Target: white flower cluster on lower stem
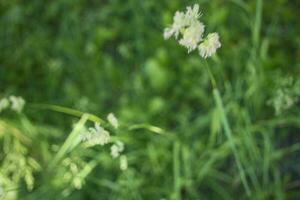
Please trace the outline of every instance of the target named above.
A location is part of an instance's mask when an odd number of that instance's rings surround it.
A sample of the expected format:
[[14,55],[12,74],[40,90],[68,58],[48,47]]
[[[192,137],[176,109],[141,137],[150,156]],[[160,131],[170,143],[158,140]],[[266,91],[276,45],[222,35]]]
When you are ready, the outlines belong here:
[[[100,145],[103,146],[109,143],[111,138],[110,133],[102,127],[99,123],[95,123],[94,127],[90,127],[89,129],[85,129],[81,135],[80,133],[80,138],[82,142],[86,142],[88,146]],[[127,158],[125,155],[121,155],[125,149],[124,144],[124,143],[118,140],[111,145],[110,152],[111,156],[115,159],[119,157],[120,159],[120,169],[122,170],[126,170],[128,166]],[[116,129],[118,128],[118,120],[111,112],[107,117],[108,122]]]
[[121,154],[124,150],[124,144],[120,141],[116,141],[111,147],[111,156],[114,158],[118,158],[119,156],[120,160],[120,169],[122,170],[126,170],[128,166],[127,158],[126,155],[121,155]]
[[[179,42],[179,44],[187,48],[189,53],[194,50],[198,48],[199,53],[201,57],[205,59],[215,54],[218,48],[222,47],[221,46],[218,33],[212,33],[208,34],[206,38],[203,38],[203,34],[205,30],[205,26],[199,19],[201,15],[198,4],[196,4],[192,7],[187,7],[186,12],[182,12],[178,11],[175,14],[173,18],[173,24],[169,27],[164,30],[164,38],[167,39],[174,35]],[[182,38],[177,38],[182,34]]]
[[219,41],[219,35],[216,33],[210,33],[204,41],[200,44],[198,48],[199,50],[199,54],[204,58],[210,57],[214,54],[215,54],[217,49],[221,47],[221,43]]
[[107,131],[97,123],[95,123],[94,127],[89,128],[88,131],[82,134],[81,135],[81,141],[87,142],[90,146],[98,145],[98,144],[103,146],[109,142],[110,136],[109,132]]
[[23,109],[25,104],[25,100],[21,97],[19,97],[11,95],[10,97],[4,98],[0,100],[0,114],[3,110],[8,109],[10,109],[18,113],[21,113]]

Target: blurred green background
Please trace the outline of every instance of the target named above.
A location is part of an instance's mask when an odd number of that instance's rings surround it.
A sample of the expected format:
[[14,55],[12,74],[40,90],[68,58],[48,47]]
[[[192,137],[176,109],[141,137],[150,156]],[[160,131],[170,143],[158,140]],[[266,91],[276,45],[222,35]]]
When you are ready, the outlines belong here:
[[[196,1],[178,0],[166,1],[150,0],[146,1],[138,0],[66,0],[44,1],[0,0],[0,97],[11,95],[21,96],[26,100],[25,111],[20,116],[8,111],[0,113],[0,196],[4,199],[214,199],[300,199],[300,193],[300,111],[299,107],[300,85],[300,2],[296,0],[200,0]],[[51,171],[45,170],[72,129],[72,124],[77,122],[78,118],[43,109],[37,105],[42,103],[58,105],[94,114],[103,118],[112,111],[122,123],[132,124],[147,123],[165,129],[166,135],[153,134],[148,130],[129,131],[120,129],[119,133],[124,140],[129,169],[121,172],[117,163],[109,156],[109,148],[96,146],[82,151],[78,148],[64,156],[66,160],[79,168],[68,178],[61,178],[70,173],[69,164],[58,163]],[[236,163],[221,124],[221,115],[214,102],[209,77],[204,67],[204,60],[196,53],[189,53],[174,40],[165,41],[162,36],[164,28],[169,25],[176,10],[181,10],[197,2],[203,12],[202,21],[206,24],[207,32],[218,32],[222,45],[216,56],[207,61],[217,81],[234,139],[251,193],[246,195]],[[93,167],[81,181],[81,187],[77,187],[73,177],[87,166]]]

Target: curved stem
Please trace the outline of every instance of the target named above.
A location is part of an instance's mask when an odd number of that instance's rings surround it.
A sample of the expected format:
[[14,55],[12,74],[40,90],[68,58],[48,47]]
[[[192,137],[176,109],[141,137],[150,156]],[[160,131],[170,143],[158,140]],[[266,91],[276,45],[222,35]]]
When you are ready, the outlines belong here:
[[62,113],[73,116],[81,118],[79,117],[82,117],[84,115],[88,116],[88,120],[89,120],[96,123],[101,123],[99,124],[105,123],[105,120],[104,120],[93,114],[88,113],[79,111],[74,109],[62,106],[55,105],[49,104],[31,104],[31,106],[35,108],[51,110],[57,112]]

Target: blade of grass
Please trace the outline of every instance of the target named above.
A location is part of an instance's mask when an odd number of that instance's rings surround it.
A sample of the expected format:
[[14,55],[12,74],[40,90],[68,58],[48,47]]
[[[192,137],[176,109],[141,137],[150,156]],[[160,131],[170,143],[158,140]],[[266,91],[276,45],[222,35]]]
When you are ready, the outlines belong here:
[[[73,109],[66,107],[56,105],[46,104],[33,104],[31,106],[36,107],[34,108],[46,109],[70,115],[77,117],[82,117],[83,115],[87,115],[88,119],[89,120],[96,123],[100,123],[100,124],[105,122],[106,121],[93,114],[87,113]],[[163,129],[159,128],[159,127],[148,124],[136,124],[134,125],[128,126],[129,131],[130,130],[145,129],[158,134],[165,134]]]
[[231,128],[230,127],[227,118],[224,108],[222,100],[219,92],[218,89],[214,88],[213,91],[213,95],[218,108],[220,110],[221,120],[222,125],[227,138],[228,138],[230,146],[233,152],[238,169],[240,174],[241,180],[244,186],[246,192],[249,197],[251,194],[250,188],[246,178],[245,172],[242,166],[241,162],[239,158],[238,152],[236,148],[232,134]]
[[19,129],[14,126],[10,122],[2,120],[0,120],[0,136],[1,138],[2,134],[9,133],[19,140],[20,141],[25,144],[30,144],[31,142],[30,138],[29,138],[22,133]]
[[252,36],[254,47],[257,48],[260,42],[260,35],[262,19],[262,12],[263,4],[262,0],[257,0],[256,3],[256,11],[254,24]]
[[244,2],[240,0],[230,0],[230,1],[240,7],[245,11],[248,13],[250,12],[250,10],[249,5]]
[[175,198],[176,200],[180,200],[181,199],[180,188],[180,155],[180,144],[178,142],[174,142],[173,147],[173,167],[174,185],[174,190]]
[[242,183],[245,189],[247,196],[251,196],[251,191],[248,182],[246,178],[246,174],[243,168],[241,163],[242,163],[239,157],[239,155],[235,145],[230,126],[228,122],[223,103],[221,96],[217,87],[216,81],[208,65],[207,61],[205,61],[205,66],[210,78],[211,83],[213,88],[213,96],[221,117],[221,123],[223,127],[226,136],[229,141],[230,146],[235,158],[236,163],[238,168]]
[[83,127],[86,122],[88,119],[88,115],[84,114],[81,118],[78,123],[76,123],[75,127],[71,132],[59,150],[52,161],[51,163],[50,161],[49,168],[50,170],[54,168],[53,167],[57,165],[59,161],[63,158],[70,149],[71,145],[73,148],[77,145],[74,145],[74,141],[75,141],[78,135],[78,134]]
[[51,110],[53,111],[62,113],[70,115],[77,117],[83,117],[81,116],[85,115],[89,118],[87,119],[96,123],[100,123],[100,124],[105,122],[106,121],[93,114],[87,113],[73,109],[67,107],[55,105],[47,104],[32,104],[31,106],[36,108],[43,109]]
[[164,134],[164,130],[158,127],[152,125],[146,124],[137,124],[130,126],[129,129],[130,130],[145,129],[158,134]]

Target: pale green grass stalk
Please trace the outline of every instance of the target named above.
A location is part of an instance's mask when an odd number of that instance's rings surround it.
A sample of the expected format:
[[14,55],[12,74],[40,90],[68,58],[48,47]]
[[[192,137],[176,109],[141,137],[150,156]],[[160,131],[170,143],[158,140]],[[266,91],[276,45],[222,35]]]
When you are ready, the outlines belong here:
[[136,125],[132,125],[129,127],[129,131],[130,130],[145,129],[150,131],[154,133],[161,134],[165,134],[163,129],[160,128],[152,125],[146,124],[134,124]]
[[256,3],[256,10],[255,19],[254,23],[252,36],[253,42],[255,48],[258,48],[260,41],[260,36],[262,20],[262,16],[263,2],[262,0],[257,0]]
[[[43,109],[51,110],[57,112],[66,114],[77,117],[81,117],[84,115],[85,115],[89,118],[87,119],[95,123],[99,123],[101,124],[106,122],[106,121],[99,117],[93,114],[84,112],[70,108],[62,106],[47,104],[33,104],[32,106],[36,108]],[[142,123],[143,124],[125,125],[125,126],[129,131],[141,129],[144,129],[154,133],[161,134],[166,134],[166,132],[162,129],[156,126],[154,126],[150,124]]]
[[178,142],[174,142],[173,147],[173,168],[174,186],[174,190],[175,198],[176,200],[180,200],[181,199],[180,186],[181,186],[180,179],[180,144]]
[[234,154],[236,163],[240,174],[240,176],[246,192],[249,197],[251,194],[250,188],[246,178],[245,172],[242,166],[236,146],[234,142],[234,137],[233,139],[232,133],[224,108],[223,102],[219,92],[218,89],[214,88],[213,91],[213,95],[217,106],[220,111],[221,117],[221,122],[223,126],[224,131],[230,143],[229,143],[232,150]]
[[245,174],[246,174],[242,166],[242,165],[234,140],[232,133],[226,114],[223,103],[222,98],[217,87],[215,79],[207,63],[208,62],[205,62],[205,66],[209,74],[212,86],[213,86],[213,96],[218,109],[221,116],[221,123],[223,127],[226,136],[229,142],[231,150],[232,150],[234,155],[241,179],[247,195],[249,196],[251,195],[251,191]]
[[82,179],[86,179],[86,178],[97,165],[97,161],[95,160],[93,160],[91,161],[85,165],[85,167],[79,172],[78,177],[80,177]]
[[80,122],[76,123],[75,127],[71,132],[59,150],[52,161],[49,165],[49,169],[53,169],[53,167],[57,165],[60,160],[65,156],[70,149],[70,147],[75,147],[74,142],[79,142],[79,141],[75,139],[77,138],[80,131],[84,126],[85,123],[87,122],[88,118],[89,115],[83,115],[79,121]]
[[83,112],[70,108],[62,106],[47,104],[34,104],[31,106],[41,109],[45,109],[54,111],[66,114],[77,117],[82,117],[84,115],[91,121],[96,123],[100,123],[100,124],[105,122],[104,120],[93,114]]

